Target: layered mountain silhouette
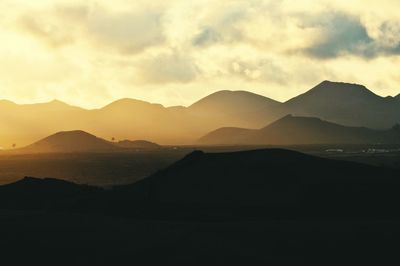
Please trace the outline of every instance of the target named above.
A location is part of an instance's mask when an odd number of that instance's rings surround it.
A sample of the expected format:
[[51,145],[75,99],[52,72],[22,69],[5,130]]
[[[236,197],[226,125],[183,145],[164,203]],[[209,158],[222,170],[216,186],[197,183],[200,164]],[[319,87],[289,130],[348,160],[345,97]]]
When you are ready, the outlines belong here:
[[131,185],[126,185],[103,191],[93,190],[91,195],[80,186],[70,184],[63,181],[28,179],[5,186],[0,186],[0,198],[4,208],[13,208],[15,194],[19,198],[15,205],[19,208],[23,206],[28,209],[33,207],[24,201],[36,202],[33,208],[48,208],[48,203],[62,196],[62,207],[71,210],[88,212],[92,211],[125,215],[160,215],[166,217],[177,215],[184,216],[201,215],[201,217],[219,215],[239,217],[253,216],[278,217],[385,217],[399,217],[398,213],[393,211],[400,202],[398,171],[355,163],[320,158],[286,150],[274,149],[227,153],[207,153],[196,151],[162,171]]
[[283,104],[281,112],[288,114],[292,114],[302,116],[314,116],[329,121],[349,126],[362,126],[372,128],[387,129],[400,121],[400,104],[394,97],[381,97],[375,94],[362,85],[336,82],[324,81],[307,92],[288,101]]
[[348,127],[337,124],[324,121],[318,118],[310,117],[297,117],[288,115],[259,130],[236,128],[221,128],[210,133],[199,139],[199,143],[207,145],[244,145],[248,144],[289,145],[314,144],[400,144],[400,131],[398,126],[394,126],[391,130],[375,130],[362,127]]
[[204,98],[188,107],[190,113],[196,115],[198,119],[205,119],[214,121],[215,125],[221,124],[232,125],[236,125],[240,124],[244,126],[252,127],[258,124],[262,124],[271,119],[275,116],[274,111],[279,106],[280,102],[271,99],[260,95],[245,91],[229,91],[225,90],[214,93]]
[[85,153],[89,152],[93,153],[100,152],[112,152],[128,150],[157,150],[163,147],[155,143],[144,140],[126,140],[115,142],[108,141],[81,130],[75,130],[73,131],[64,131],[56,133],[27,146],[13,150],[8,150],[8,152],[15,153],[29,154],[40,153]]
[[59,131],[69,131],[78,129],[90,132],[105,139],[144,139],[163,144],[190,144],[209,132],[222,127],[260,128],[288,114],[318,117],[327,121],[347,126],[366,127],[376,129],[388,129],[400,121],[400,104],[399,97],[380,97],[361,85],[325,81],[307,92],[283,103],[253,93],[242,91],[221,91],[210,95],[187,107],[165,107],[161,105],[132,99],[122,99],[114,102],[100,109],[88,110],[68,105],[59,101],[53,101],[48,103],[24,105],[18,105],[8,101],[0,101],[0,147],[11,148],[14,144],[18,147],[25,146],[43,137]]

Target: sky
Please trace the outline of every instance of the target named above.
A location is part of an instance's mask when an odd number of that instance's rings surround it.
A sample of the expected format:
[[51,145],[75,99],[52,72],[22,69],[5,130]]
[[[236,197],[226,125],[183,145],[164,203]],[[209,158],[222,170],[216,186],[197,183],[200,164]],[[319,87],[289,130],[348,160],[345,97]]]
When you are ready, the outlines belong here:
[[150,1],[134,0],[78,0],[0,0],[0,99],[7,99],[19,103],[43,102],[58,99],[74,105],[90,108],[100,107],[120,98],[136,98],[169,106],[176,105],[188,105],[202,97],[219,90],[247,90],[278,100],[283,101],[302,93],[324,80],[340,81],[363,84],[380,96],[400,94],[400,4],[398,0],[322,0],[318,1],[304,0],[154,0]]

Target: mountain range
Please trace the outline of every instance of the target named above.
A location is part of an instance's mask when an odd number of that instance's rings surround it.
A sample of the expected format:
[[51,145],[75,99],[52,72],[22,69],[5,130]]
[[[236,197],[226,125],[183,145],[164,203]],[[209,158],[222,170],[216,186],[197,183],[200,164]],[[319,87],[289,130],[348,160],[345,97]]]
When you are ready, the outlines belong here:
[[199,139],[198,143],[205,145],[255,145],[259,144],[264,145],[291,145],[314,144],[400,144],[400,126],[395,126],[388,130],[376,130],[363,127],[349,127],[321,120],[322,119],[311,117],[297,117],[288,115],[260,129],[254,129],[234,128],[230,127],[226,128],[221,128],[211,132]]
[[84,153],[113,152],[129,150],[157,150],[162,147],[158,144],[142,140],[125,140],[116,142],[108,141],[81,130],[77,130],[73,131],[64,131],[53,134],[25,147],[19,148],[7,151],[13,153],[25,154],[48,153]]
[[388,129],[400,121],[400,96],[392,97],[382,97],[373,93],[362,85],[324,81],[305,93],[283,103],[253,93],[242,91],[220,91],[212,94],[187,107],[165,107],[161,105],[132,99],[121,99],[99,109],[89,110],[69,105],[59,101],[53,101],[48,103],[20,105],[4,100],[0,101],[0,147],[7,148],[25,146],[45,136],[61,131],[83,130],[105,139],[144,139],[163,144],[190,144],[211,131],[223,127],[260,128],[286,115],[307,116],[317,117],[330,122],[355,127],[366,127],[374,129]]

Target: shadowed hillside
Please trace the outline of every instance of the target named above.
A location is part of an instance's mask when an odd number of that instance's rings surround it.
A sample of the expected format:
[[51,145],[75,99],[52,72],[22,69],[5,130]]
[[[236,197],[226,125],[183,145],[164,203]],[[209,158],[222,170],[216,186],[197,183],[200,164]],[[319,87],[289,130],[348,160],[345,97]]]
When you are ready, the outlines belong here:
[[[391,211],[400,201],[398,171],[355,163],[325,159],[286,150],[271,149],[228,153],[204,153],[200,151],[193,152],[180,161],[161,171],[132,185],[119,186],[109,191],[80,199],[78,204],[75,197],[70,198],[70,208],[74,208],[78,211],[93,211],[105,213],[118,213],[119,215],[196,216],[200,214],[214,216],[226,215],[231,216],[292,217],[396,217],[400,214]],[[25,198],[24,193],[36,195],[48,195],[48,201],[52,201],[52,193],[46,194],[43,190],[48,186],[30,185],[41,183],[35,180],[22,180],[23,187],[19,183],[9,186],[16,189],[15,193]],[[52,180],[45,180],[40,182],[48,184]],[[65,182],[68,188],[73,186]],[[60,182],[57,186],[64,186]],[[47,187],[52,190],[52,186]]]
[[55,134],[45,138],[35,143],[24,148],[19,149],[14,152],[20,153],[61,153],[84,152],[107,152],[114,151],[118,149],[115,145],[102,139],[83,131],[78,130],[76,131],[59,132]]
[[154,206],[163,206],[167,209],[171,207],[189,211],[204,210],[226,212],[232,215],[257,215],[273,217],[312,216],[362,216],[377,215],[398,216],[391,209],[400,201],[400,197],[397,192],[400,187],[400,182],[397,177],[398,171],[375,167],[354,163],[324,159],[286,150],[272,149],[227,153],[204,153],[200,151],[194,152],[172,166],[129,187],[122,188],[121,193],[129,191],[135,196],[135,201],[149,202]]
[[337,82],[324,81],[305,93],[293,98],[286,102],[281,107],[281,112],[287,114],[292,114],[300,116],[311,116],[318,117],[324,120],[341,124],[348,126],[364,126],[364,127],[385,129],[389,128],[395,124],[400,122],[400,103],[394,97],[382,97],[375,94],[362,85]]
[[247,145],[251,144],[286,145],[317,144],[400,144],[400,132],[397,125],[389,130],[376,130],[360,127],[348,127],[328,122],[317,118],[309,117],[297,117],[288,115],[259,130],[255,130],[236,128],[222,128],[214,131],[206,135],[199,140],[199,143],[206,145]]
[[224,124],[228,126],[233,126],[238,125],[250,127],[261,125],[275,117],[275,110],[281,103],[266,97],[245,91],[220,91],[207,96],[188,107],[189,112],[195,115],[200,119],[206,119],[214,121],[215,125]]
[[92,196],[101,191],[100,189],[83,185],[79,185],[61,180],[49,178],[41,179],[30,177],[26,177],[23,179],[11,184],[0,186],[0,208],[9,209],[25,210],[30,209],[30,210],[43,209],[60,209],[66,206],[68,208],[74,204],[74,202],[88,196]]
[[[101,265],[135,263],[142,265],[246,265],[269,265],[273,264],[304,265],[338,265],[345,261],[352,265],[384,262],[389,265],[397,256],[395,246],[399,233],[397,219],[400,215],[397,209],[400,202],[398,171],[354,163],[324,159],[286,150],[271,149],[229,153],[206,153],[196,151],[162,171],[132,185],[119,186],[107,191],[50,179],[26,178],[16,183],[0,187],[0,244],[5,252],[2,259],[25,264],[35,262],[50,264],[65,255],[62,265],[74,264],[78,261],[83,265],[94,263]],[[24,250],[25,256],[16,256],[10,252]]]

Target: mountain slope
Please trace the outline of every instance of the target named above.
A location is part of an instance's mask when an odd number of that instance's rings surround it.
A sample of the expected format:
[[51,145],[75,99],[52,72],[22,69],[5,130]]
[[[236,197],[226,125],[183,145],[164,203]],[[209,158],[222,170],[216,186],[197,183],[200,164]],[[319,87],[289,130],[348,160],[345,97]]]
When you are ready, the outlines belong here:
[[41,179],[30,177],[26,177],[14,183],[0,186],[0,208],[13,209],[29,209],[60,208],[64,206],[64,203],[72,204],[74,201],[86,196],[92,195],[101,191],[101,189],[84,185],[80,185],[61,180],[50,178]]
[[[287,150],[273,149],[226,153],[205,153],[198,151],[192,153],[163,171],[157,173],[135,184],[114,190],[120,195],[130,195],[132,203],[148,206],[145,210],[151,206],[158,206],[167,210],[165,215],[182,215],[199,212],[202,217],[219,213],[224,213],[228,216],[242,216],[251,215],[273,217],[279,216],[283,217],[301,215],[321,217],[326,215],[332,217],[360,215],[373,216],[381,212],[388,216],[395,215],[391,208],[400,202],[398,171],[391,170],[355,163],[324,159]],[[112,204],[118,205],[122,202],[118,200]],[[124,201],[130,201],[123,197]]]
[[15,146],[22,147],[54,132],[67,131],[78,129],[89,132],[105,139],[146,139],[162,144],[192,144],[195,140],[211,131],[222,127],[259,128],[288,114],[318,117],[324,120],[348,126],[361,126],[378,129],[387,129],[400,122],[400,104],[399,97],[379,97],[361,85],[324,81],[309,91],[284,103],[280,103],[263,96],[243,91],[222,91],[211,94],[188,107],[165,107],[161,105],[132,99],[124,99],[118,100],[102,108],[92,110],[88,110],[76,107],[57,101],[39,104],[20,105],[4,100],[0,101],[0,147],[7,149]]
[[90,123],[90,117],[88,117],[88,111],[84,109],[66,104],[59,101],[55,100],[47,103],[29,104],[20,105],[7,101],[0,101],[0,132],[0,146],[7,148],[11,148],[14,143],[19,147],[26,146],[36,140],[49,135],[55,132],[72,130],[77,129],[84,129],[86,125]]
[[281,103],[274,100],[260,95],[245,91],[231,91],[225,90],[223,91],[219,91],[209,95],[196,102],[189,107],[190,110],[196,112],[210,112],[214,114],[223,113],[226,115],[239,115],[243,112],[256,112],[268,108],[275,107]]
[[293,98],[286,102],[279,108],[282,115],[287,114],[291,114],[299,116],[314,116],[328,121],[350,126],[363,126],[373,128],[387,129],[400,121],[400,102],[392,100],[394,99],[381,97],[373,93],[362,85],[336,82],[324,81],[305,93]]
[[392,211],[400,203],[398,171],[355,163],[320,158],[288,150],[274,149],[224,153],[207,153],[195,151],[169,167],[134,184],[121,186],[98,193],[83,196],[73,194],[79,188],[66,182],[42,181],[28,179],[18,183],[0,187],[0,199],[13,205],[14,194],[19,196],[18,206],[31,207],[26,201],[39,202],[45,208],[58,194],[53,191],[67,191],[63,194],[73,193],[68,198],[64,198],[61,206],[70,210],[89,212],[98,212],[128,216],[135,215],[148,215],[166,218],[175,216],[182,217],[231,217],[238,218],[259,216],[273,218],[282,217],[329,217],[333,218],[346,217],[399,217],[398,213]]
[[59,132],[55,134],[45,138],[35,143],[24,148],[19,149],[14,152],[22,153],[59,153],[82,152],[93,152],[110,151],[114,151],[118,149],[116,146],[102,139],[83,131],[78,130],[76,131]]
[[216,124],[224,124],[229,126],[256,127],[266,123],[274,113],[275,108],[280,105],[280,102],[271,99],[260,95],[245,91],[231,91],[226,90],[222,91],[219,91],[205,97],[188,107],[189,112],[199,117],[207,117],[212,120],[216,121]]
[[228,145],[260,144],[283,145],[310,144],[380,144],[384,143],[389,144],[393,144],[400,143],[400,132],[395,126],[390,130],[381,131],[358,127],[348,127],[328,122],[317,118],[309,117],[296,117],[288,115],[261,129],[257,130],[249,130],[236,128],[222,128],[212,132],[199,139],[199,143],[208,145],[223,144]]

